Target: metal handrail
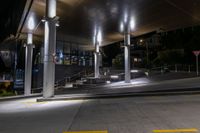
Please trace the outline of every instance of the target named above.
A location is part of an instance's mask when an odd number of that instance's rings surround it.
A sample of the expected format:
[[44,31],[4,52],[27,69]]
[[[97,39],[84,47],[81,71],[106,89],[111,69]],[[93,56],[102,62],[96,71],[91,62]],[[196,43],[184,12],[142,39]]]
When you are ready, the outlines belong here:
[[[82,76],[90,75],[91,73],[88,72],[92,72],[87,70],[84,70],[71,76],[71,77],[66,77],[67,80],[67,82],[72,82],[75,79],[79,78],[80,77]],[[89,74],[88,73],[89,73]]]

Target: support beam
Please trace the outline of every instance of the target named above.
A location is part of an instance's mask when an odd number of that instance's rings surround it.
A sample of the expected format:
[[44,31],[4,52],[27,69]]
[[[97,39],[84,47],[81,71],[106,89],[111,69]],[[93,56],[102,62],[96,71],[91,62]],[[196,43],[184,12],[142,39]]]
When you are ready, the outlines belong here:
[[57,21],[56,12],[56,0],[46,0],[46,15],[45,28],[44,51],[44,71],[43,88],[43,97],[45,98],[49,98],[54,96],[54,92],[55,76],[55,65],[54,61],[56,49],[56,24],[58,20]]
[[27,96],[31,94],[31,89],[32,73],[32,64],[33,48],[33,37],[32,33],[29,33],[27,36],[27,44],[25,45],[26,49],[25,62],[25,76],[24,80],[25,78],[24,85],[24,95],[26,95]]
[[99,74],[100,76],[99,71],[99,66],[100,62],[99,57],[99,43],[96,42],[95,45],[94,60],[95,72],[95,78],[99,78]]
[[131,76],[130,73],[130,34],[129,33],[125,33],[124,36],[124,51],[125,65],[125,83],[130,83]]

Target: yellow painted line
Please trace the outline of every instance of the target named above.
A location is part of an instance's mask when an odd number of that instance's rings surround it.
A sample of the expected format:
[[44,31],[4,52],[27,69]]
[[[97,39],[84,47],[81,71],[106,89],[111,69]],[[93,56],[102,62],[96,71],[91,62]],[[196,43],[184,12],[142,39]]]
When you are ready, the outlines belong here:
[[108,133],[108,131],[106,130],[102,131],[75,131],[63,132],[64,133]]
[[170,133],[183,132],[198,132],[198,129],[194,128],[190,128],[192,129],[175,129],[161,130],[153,130],[153,133]]

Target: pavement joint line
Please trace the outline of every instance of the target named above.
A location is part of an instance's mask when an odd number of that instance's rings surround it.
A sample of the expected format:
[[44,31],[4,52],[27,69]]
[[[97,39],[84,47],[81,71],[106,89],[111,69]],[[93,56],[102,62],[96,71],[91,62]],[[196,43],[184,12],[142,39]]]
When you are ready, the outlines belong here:
[[164,130],[166,129],[160,130],[152,130],[153,133],[177,133],[178,131],[178,133],[191,132],[189,133],[194,132],[198,132],[198,129],[194,128],[190,128],[186,129],[170,129]]
[[106,130],[102,130],[104,131],[72,131],[62,132],[65,133],[108,133],[108,131]]

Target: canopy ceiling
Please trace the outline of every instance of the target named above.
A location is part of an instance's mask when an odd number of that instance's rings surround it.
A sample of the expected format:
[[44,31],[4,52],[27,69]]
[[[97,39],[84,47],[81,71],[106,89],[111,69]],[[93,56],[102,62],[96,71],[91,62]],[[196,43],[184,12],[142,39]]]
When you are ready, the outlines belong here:
[[[163,32],[171,30],[200,24],[200,0],[58,0],[57,5],[57,16],[59,16],[60,25],[57,30],[57,39],[61,40],[63,39],[67,41],[79,42],[83,44],[91,47],[92,46],[95,27],[98,27],[102,33],[103,40],[102,45],[104,45],[121,40],[123,39],[123,35],[120,29],[123,25],[121,24],[125,21],[133,21],[135,26],[132,28],[131,33],[134,37],[140,35],[153,31],[162,29]],[[35,25],[39,25],[34,32],[35,35],[43,37],[44,31],[43,27],[43,23],[40,22],[43,17],[45,13],[45,0],[33,0],[32,6],[29,13],[28,17],[26,19],[26,23],[23,28],[21,32],[24,33],[30,32],[27,29],[27,25],[28,19],[32,16],[35,21]]]

